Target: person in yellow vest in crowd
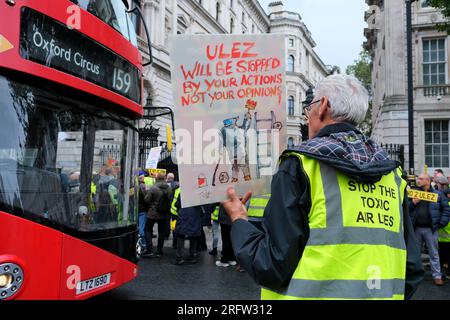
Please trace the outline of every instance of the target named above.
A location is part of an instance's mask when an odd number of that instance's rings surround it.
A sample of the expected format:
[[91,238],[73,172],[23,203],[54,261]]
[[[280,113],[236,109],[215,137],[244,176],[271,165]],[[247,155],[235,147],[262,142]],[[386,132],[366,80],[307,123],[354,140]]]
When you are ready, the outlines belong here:
[[94,199],[97,192],[97,187],[94,181],[91,181],[90,188],[89,205],[90,210],[91,212],[95,212],[96,211],[96,207]]
[[176,225],[178,217],[178,210],[176,206],[177,203],[180,195],[181,190],[179,186],[180,185],[177,185],[174,190],[174,195],[171,206],[171,210],[170,228],[172,232],[173,237],[172,246],[173,249],[176,249],[177,245],[176,232],[175,234]]
[[271,195],[269,194],[265,194],[267,195],[256,196],[252,196],[248,202],[247,204],[247,208],[248,220],[254,224],[254,225],[260,229],[262,228],[262,221],[264,217],[264,211],[269,201]]
[[412,188],[428,193],[437,195],[436,202],[423,201],[418,198],[409,199],[409,214],[415,230],[416,240],[420,249],[425,245],[427,249],[433,283],[438,286],[443,286],[444,282],[442,278],[441,266],[438,241],[439,236],[437,232],[448,224],[450,216],[450,209],[446,196],[439,191],[434,189],[431,185],[431,178],[429,174],[425,173],[421,173],[417,178],[416,185]]
[[178,211],[176,205],[177,202],[180,195],[181,189],[178,187],[177,187],[174,192],[174,197],[172,201],[171,210],[172,218],[176,218],[178,215]]
[[217,256],[218,255],[218,251],[217,249],[219,240],[220,232],[219,227],[220,229],[219,216],[219,206],[216,206],[212,214],[211,212],[212,228],[212,235],[213,237],[212,250],[208,253],[213,256]]
[[240,200],[233,188],[228,189],[228,200],[222,203],[233,223],[231,235],[234,249],[238,261],[262,288],[261,299],[399,299],[410,298],[417,288],[423,277],[421,258],[408,212],[408,202],[406,192],[406,183],[396,161],[390,160],[386,152],[356,128],[365,118],[368,107],[368,92],[355,77],[346,75],[332,75],[321,81],[316,88],[315,99],[303,110],[308,120],[310,139],[296,149],[285,151],[281,157],[278,171],[273,178],[271,189],[271,197],[265,210],[261,230],[250,224],[245,205],[251,195],[250,191]]
[[[447,279],[450,279],[450,272],[449,268],[450,262],[450,222],[443,228],[439,229],[438,236],[439,234],[439,249],[441,268],[442,275]],[[443,190],[443,193],[447,199],[450,206],[450,188],[448,188]]]
[[[175,191],[175,195],[172,202],[171,213],[177,220],[174,232],[176,233],[176,237],[174,237],[174,241],[176,241],[176,258],[175,265],[180,266],[187,264],[194,264],[198,262],[198,244],[201,239],[202,220],[203,206],[198,206],[186,208],[181,208],[181,201],[182,193],[179,187]],[[189,256],[184,256],[185,239],[189,239]]]
[[144,183],[146,187],[147,191],[148,190],[154,185],[155,185],[156,181],[155,177],[152,177],[154,176],[148,174],[148,172],[146,172],[144,179]]
[[145,196],[147,191],[144,181],[146,172],[142,170],[139,171],[138,204],[138,227],[139,241],[142,250],[141,254],[147,254],[147,244],[150,239],[146,239],[145,228],[147,221],[147,214],[149,207],[145,200]]

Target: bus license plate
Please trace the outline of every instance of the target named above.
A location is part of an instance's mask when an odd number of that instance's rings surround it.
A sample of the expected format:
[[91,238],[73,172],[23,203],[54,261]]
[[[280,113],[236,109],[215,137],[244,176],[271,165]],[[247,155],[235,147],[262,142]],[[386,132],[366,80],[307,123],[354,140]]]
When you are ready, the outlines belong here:
[[77,284],[76,291],[77,295],[86,293],[96,289],[102,287],[106,286],[110,284],[111,277],[111,273],[110,273],[90,279],[81,281]]

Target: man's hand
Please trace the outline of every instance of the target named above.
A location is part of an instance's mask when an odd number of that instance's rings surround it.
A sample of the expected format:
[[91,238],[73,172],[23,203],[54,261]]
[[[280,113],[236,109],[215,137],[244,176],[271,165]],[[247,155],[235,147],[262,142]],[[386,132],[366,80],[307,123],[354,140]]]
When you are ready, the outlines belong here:
[[227,194],[230,200],[221,203],[233,223],[238,219],[242,219],[247,220],[248,217],[247,212],[245,205],[251,197],[252,193],[248,192],[241,201],[236,194],[234,187],[227,190]]

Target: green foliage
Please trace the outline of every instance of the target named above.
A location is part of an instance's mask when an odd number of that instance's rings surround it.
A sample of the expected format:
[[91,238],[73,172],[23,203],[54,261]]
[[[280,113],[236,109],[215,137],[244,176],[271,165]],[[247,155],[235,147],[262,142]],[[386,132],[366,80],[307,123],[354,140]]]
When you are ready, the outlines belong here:
[[354,61],[354,63],[348,66],[346,70],[346,74],[353,75],[362,82],[364,86],[370,93],[371,91],[372,78],[371,75],[371,68],[372,60],[371,56],[367,51],[363,50],[360,54],[358,59]]
[[[442,14],[448,19],[450,19],[450,0],[428,0],[427,4],[431,6],[441,10]],[[439,23],[437,26],[438,30],[447,32],[447,34],[450,34],[450,21],[449,21],[445,23]]]
[[350,75],[354,75],[364,86],[368,90],[369,94],[369,109],[366,115],[365,120],[360,124],[360,129],[366,136],[371,136],[373,128],[372,121],[372,111],[371,92],[372,78],[371,74],[372,66],[372,57],[367,51],[363,50],[360,54],[358,59],[354,61],[354,63],[348,66],[346,70],[346,74]]

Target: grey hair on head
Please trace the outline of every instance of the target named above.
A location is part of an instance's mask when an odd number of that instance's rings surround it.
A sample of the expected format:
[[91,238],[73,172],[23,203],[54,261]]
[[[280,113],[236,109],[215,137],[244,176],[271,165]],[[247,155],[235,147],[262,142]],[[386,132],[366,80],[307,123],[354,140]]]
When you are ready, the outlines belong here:
[[317,84],[315,97],[319,99],[326,96],[329,100],[332,111],[332,116],[334,120],[346,121],[358,126],[365,118],[369,105],[368,92],[358,79],[350,75],[337,74],[329,76],[324,79]]

